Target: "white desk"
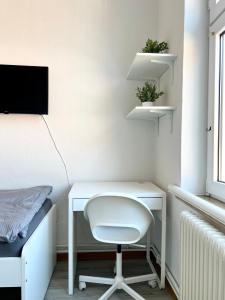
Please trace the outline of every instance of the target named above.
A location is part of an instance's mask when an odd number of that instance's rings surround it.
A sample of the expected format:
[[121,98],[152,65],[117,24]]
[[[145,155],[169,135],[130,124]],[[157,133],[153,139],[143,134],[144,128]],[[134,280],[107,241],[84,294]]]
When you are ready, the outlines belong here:
[[160,288],[165,288],[165,255],[166,233],[166,196],[165,192],[160,189],[156,186],[149,182],[144,182],[140,183],[136,182],[78,182],[73,185],[71,190],[69,194],[68,217],[68,256],[69,254],[68,263],[68,291],[69,295],[72,295],[74,291],[74,282],[76,271],[76,265],[77,261],[76,256],[76,246],[74,236],[74,217],[77,215],[73,213],[75,212],[83,211],[86,204],[89,199],[93,196],[100,193],[110,192],[114,192],[121,193],[137,197],[147,204],[151,210],[159,211],[161,214],[162,225],[161,246],[161,271]]

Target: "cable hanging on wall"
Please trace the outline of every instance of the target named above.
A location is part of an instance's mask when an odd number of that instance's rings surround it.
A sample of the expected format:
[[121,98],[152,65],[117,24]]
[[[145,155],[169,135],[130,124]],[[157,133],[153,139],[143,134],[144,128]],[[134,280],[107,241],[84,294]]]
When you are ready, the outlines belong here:
[[53,145],[61,160],[64,167],[64,168],[66,175],[67,183],[70,190],[70,183],[67,167],[64,159],[56,143],[52,133],[46,119],[45,119],[44,115],[41,115],[42,118],[48,131],[50,137],[52,141]]

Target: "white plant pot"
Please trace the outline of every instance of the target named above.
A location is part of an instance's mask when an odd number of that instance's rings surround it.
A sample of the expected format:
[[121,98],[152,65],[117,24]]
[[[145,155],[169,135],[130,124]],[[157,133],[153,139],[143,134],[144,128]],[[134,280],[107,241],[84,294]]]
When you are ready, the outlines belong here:
[[142,106],[154,106],[154,102],[142,102]]

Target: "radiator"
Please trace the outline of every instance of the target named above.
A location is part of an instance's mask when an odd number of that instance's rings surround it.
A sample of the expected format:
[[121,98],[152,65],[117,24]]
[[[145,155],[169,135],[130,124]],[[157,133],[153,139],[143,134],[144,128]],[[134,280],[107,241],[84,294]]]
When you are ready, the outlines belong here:
[[180,256],[181,265],[180,300],[225,300],[225,235],[209,224],[197,216],[189,212],[183,212],[181,216],[181,258]]

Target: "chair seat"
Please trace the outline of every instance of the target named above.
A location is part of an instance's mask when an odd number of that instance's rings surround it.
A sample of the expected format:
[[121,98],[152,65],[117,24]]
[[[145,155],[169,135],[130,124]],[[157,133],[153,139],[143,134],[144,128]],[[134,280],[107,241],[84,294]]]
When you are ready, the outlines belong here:
[[140,236],[140,232],[135,228],[130,227],[114,226],[110,226],[106,225],[108,226],[97,226],[93,228],[92,233],[95,238],[99,241],[107,243],[116,244],[129,244],[136,243],[139,239]]
[[103,194],[92,197],[87,203],[84,209],[84,216],[89,221],[92,233],[95,239],[101,242],[119,244],[128,244],[135,243],[143,237],[147,231],[151,223],[154,222],[154,218],[150,210],[147,205],[141,202],[137,198],[124,196]]

